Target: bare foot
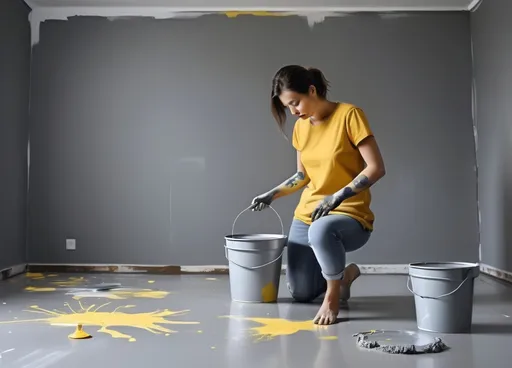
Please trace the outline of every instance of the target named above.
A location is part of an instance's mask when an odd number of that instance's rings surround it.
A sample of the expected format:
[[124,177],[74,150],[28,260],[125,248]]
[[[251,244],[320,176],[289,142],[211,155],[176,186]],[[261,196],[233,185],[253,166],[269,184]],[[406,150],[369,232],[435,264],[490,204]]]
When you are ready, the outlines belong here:
[[343,278],[340,285],[340,299],[346,302],[350,299],[350,289],[351,285],[360,275],[360,270],[357,265],[352,263],[348,265],[345,269]]
[[328,325],[333,324],[336,322],[339,311],[339,286],[336,292],[327,292],[324,298],[322,305],[319,310],[313,321],[315,324],[322,325]]

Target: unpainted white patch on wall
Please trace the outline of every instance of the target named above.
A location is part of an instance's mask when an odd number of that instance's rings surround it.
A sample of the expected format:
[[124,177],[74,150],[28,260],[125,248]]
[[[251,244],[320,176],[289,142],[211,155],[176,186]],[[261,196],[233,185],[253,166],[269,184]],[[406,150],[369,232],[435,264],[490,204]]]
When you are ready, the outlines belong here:
[[135,17],[150,17],[156,19],[166,19],[181,18],[189,19],[212,14],[224,14],[228,12],[256,13],[261,12],[280,13],[284,16],[298,16],[305,17],[310,27],[322,22],[328,17],[341,17],[356,13],[365,12],[381,13],[390,12],[450,11],[457,11],[468,10],[464,7],[451,5],[445,6],[384,6],[380,7],[370,6],[348,6],[326,7],[313,6],[303,7],[296,6],[280,7],[235,7],[231,8],[221,7],[159,7],[155,6],[139,7],[120,6],[118,7],[72,6],[40,7],[36,6],[30,0],[26,0],[33,9],[29,16],[31,27],[31,42],[33,46],[39,43],[40,33],[40,24],[48,20],[67,20],[71,17],[80,16],[87,16],[104,17],[111,20],[128,19]]
[[472,0],[468,6],[468,10],[473,12],[477,10],[480,6],[482,4],[483,0]]
[[[472,79],[471,90],[471,105],[472,119],[474,140],[475,154],[475,165],[476,187],[476,201],[477,205],[478,227],[478,235],[479,257],[479,262],[482,262],[482,255],[481,232],[481,214],[479,198],[479,176],[478,153],[478,132],[477,93],[477,85],[475,75]],[[474,70],[475,59],[474,56],[474,44],[472,36],[470,36],[470,43],[471,61],[472,69]]]

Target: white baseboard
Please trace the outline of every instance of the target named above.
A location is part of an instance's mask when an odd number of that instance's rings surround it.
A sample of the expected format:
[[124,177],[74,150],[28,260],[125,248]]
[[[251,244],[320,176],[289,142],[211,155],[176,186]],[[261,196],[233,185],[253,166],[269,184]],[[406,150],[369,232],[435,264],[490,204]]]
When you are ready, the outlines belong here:
[[[200,274],[204,273],[211,274],[227,274],[229,270],[228,265],[192,265],[188,266],[158,265],[144,265],[122,264],[56,264],[32,263],[28,265],[29,269],[37,271],[43,271],[56,272],[60,271],[67,272],[95,272],[118,273],[151,273],[174,274]],[[408,274],[408,264],[358,264],[362,274]],[[284,273],[286,269],[286,265],[282,265],[282,272]]]
[[480,264],[480,271],[485,274],[495,277],[504,281],[511,282],[512,282],[512,272],[507,271],[485,264]]
[[23,273],[26,272],[27,266],[27,264],[19,264],[0,270],[0,280],[4,280],[9,278]]
[[[41,272],[91,272],[114,273],[135,273],[174,274],[227,274],[229,270],[228,265],[198,265],[184,266],[162,265],[109,264],[60,264],[33,263],[17,265],[0,271],[0,280],[25,272],[27,268]],[[358,264],[362,274],[371,275],[383,275],[387,274],[408,275],[408,264]],[[484,264],[480,264],[480,271],[485,274],[489,275],[508,282],[512,282],[512,272],[503,270]],[[282,265],[282,273],[286,272],[286,265]]]

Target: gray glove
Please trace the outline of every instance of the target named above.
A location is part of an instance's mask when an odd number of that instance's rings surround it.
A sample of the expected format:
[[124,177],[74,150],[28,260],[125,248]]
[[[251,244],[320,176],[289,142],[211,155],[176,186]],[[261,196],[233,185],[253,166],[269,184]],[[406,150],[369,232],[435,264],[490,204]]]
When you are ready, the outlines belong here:
[[252,204],[250,208],[253,211],[260,211],[268,207],[273,202],[274,192],[272,191],[260,195],[254,198],[252,202]]

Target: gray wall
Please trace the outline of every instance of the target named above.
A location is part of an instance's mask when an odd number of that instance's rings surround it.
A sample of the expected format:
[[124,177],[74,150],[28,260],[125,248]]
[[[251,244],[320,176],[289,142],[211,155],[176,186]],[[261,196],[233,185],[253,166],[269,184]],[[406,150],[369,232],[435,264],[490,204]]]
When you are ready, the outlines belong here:
[[0,270],[15,265],[25,262],[25,252],[27,173],[28,106],[30,69],[30,28],[28,20],[29,8],[20,0],[1,0],[0,5]]
[[[319,66],[332,82],[331,97],[355,103],[365,108],[387,163],[387,176],[373,190],[376,219],[374,236],[365,248],[349,256],[349,260],[369,264],[381,264],[433,260],[477,261],[478,253],[474,140],[471,117],[471,62],[468,13],[427,13],[380,17],[375,14],[330,18],[311,30],[305,20],[297,17],[281,18],[207,16],[190,20],[156,20],[144,19],[111,21],[99,18],[73,18],[68,21],[45,21],[41,26],[41,42],[34,48],[32,92],[29,262],[172,264],[193,265],[225,264],[222,237],[230,232],[234,219],[256,195],[281,182],[295,171],[295,154],[290,143],[281,138],[269,112],[270,81],[274,72],[283,64],[296,63]],[[279,232],[277,217],[270,211],[261,213],[245,212],[236,224],[235,232]],[[282,216],[287,231],[298,195],[276,201],[275,207]],[[65,237],[77,238],[77,251],[65,251]]]
[[512,272],[512,193],[512,69],[512,26],[510,19],[512,4],[511,0],[493,0],[483,2],[476,12],[471,15],[471,28],[474,47],[474,73],[476,85],[476,104],[478,135],[479,195],[481,211],[481,229],[482,263],[504,270]]

